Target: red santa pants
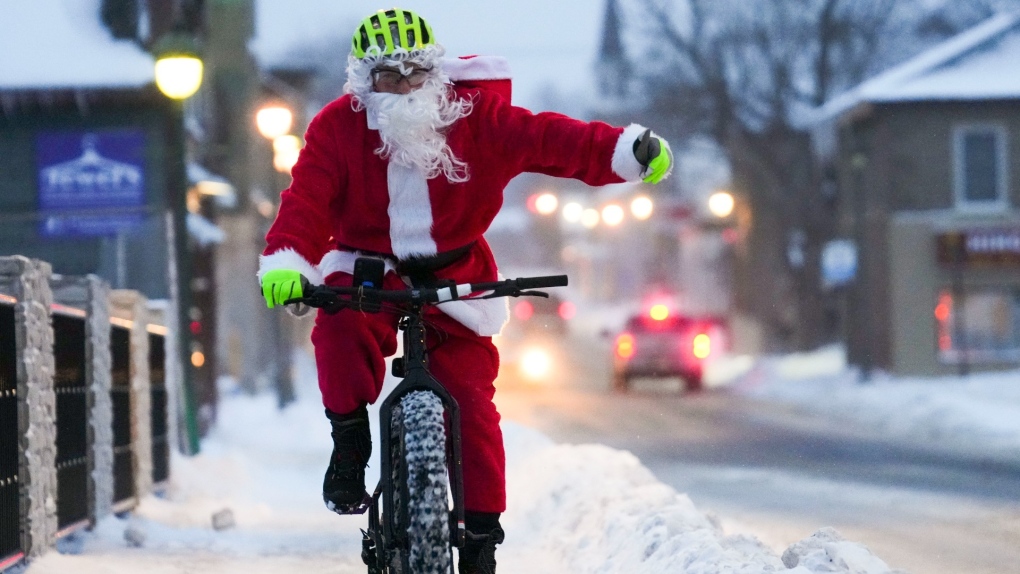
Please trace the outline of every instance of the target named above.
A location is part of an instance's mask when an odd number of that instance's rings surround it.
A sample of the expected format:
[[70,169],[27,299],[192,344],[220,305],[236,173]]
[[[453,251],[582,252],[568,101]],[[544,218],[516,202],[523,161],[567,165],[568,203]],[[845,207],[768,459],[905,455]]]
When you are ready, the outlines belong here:
[[[479,512],[503,512],[505,508],[505,456],[501,431],[499,426],[500,416],[492,400],[495,392],[494,384],[499,364],[498,352],[490,337],[481,337],[437,309],[433,308],[427,311],[428,328],[429,370],[447,389],[460,407],[465,510]],[[319,311],[311,337],[315,350],[320,388],[324,406],[331,411],[344,415],[367,403],[375,403],[380,394],[386,372],[385,358],[395,354],[397,346],[397,316],[390,313],[367,314],[351,310],[343,310],[332,316]],[[335,272],[326,279],[329,285],[351,285],[351,275]],[[396,274],[388,273],[383,282],[386,289],[406,288]]]

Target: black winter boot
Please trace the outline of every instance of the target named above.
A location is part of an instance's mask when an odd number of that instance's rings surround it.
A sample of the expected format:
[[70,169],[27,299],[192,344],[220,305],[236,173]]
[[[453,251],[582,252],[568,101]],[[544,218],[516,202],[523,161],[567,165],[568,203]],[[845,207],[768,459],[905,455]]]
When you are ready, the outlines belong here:
[[466,543],[459,552],[458,574],[496,574],[496,561],[494,556],[496,545],[502,543],[504,539],[504,532],[501,528],[499,522],[500,513],[465,512]]
[[329,465],[325,474],[323,486],[323,496],[326,507],[339,514],[348,514],[360,512],[369,498],[365,488],[365,469],[372,451],[372,444],[367,409],[364,405],[351,413],[342,415],[326,410],[326,415],[331,423],[334,446]]

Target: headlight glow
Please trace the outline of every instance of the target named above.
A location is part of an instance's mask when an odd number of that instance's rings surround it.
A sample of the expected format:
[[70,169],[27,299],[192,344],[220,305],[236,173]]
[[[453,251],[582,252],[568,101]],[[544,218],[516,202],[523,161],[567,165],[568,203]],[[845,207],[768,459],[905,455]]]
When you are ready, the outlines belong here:
[[539,348],[532,348],[527,350],[521,355],[520,366],[523,376],[527,379],[534,381],[545,379],[550,373],[552,369],[552,360],[548,352]]

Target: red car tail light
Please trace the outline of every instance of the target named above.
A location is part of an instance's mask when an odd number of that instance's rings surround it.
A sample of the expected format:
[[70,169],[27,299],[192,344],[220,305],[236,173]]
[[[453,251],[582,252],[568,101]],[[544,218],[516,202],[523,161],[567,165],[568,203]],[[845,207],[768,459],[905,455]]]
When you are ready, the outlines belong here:
[[572,303],[568,301],[563,301],[558,307],[558,313],[560,317],[564,320],[569,320],[573,318],[576,314],[576,306]]
[[622,333],[617,338],[615,347],[617,356],[623,359],[629,359],[633,357],[636,351],[634,337],[629,333]]
[[516,318],[522,321],[526,321],[532,317],[534,313],[534,308],[531,302],[527,301],[518,301],[514,308],[514,314]]

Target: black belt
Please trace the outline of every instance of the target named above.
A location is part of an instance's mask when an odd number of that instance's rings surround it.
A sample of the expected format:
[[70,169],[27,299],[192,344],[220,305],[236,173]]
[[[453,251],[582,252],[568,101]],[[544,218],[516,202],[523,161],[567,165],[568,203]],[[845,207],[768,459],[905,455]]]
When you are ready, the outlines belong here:
[[392,254],[376,252],[339,244],[339,248],[348,251],[360,252],[365,255],[382,258],[395,262],[395,267],[398,274],[409,277],[415,287],[434,286],[438,281],[434,273],[454,263],[469,253],[476,243],[472,242],[464,246],[448,251],[429,256],[416,256],[401,260]]

